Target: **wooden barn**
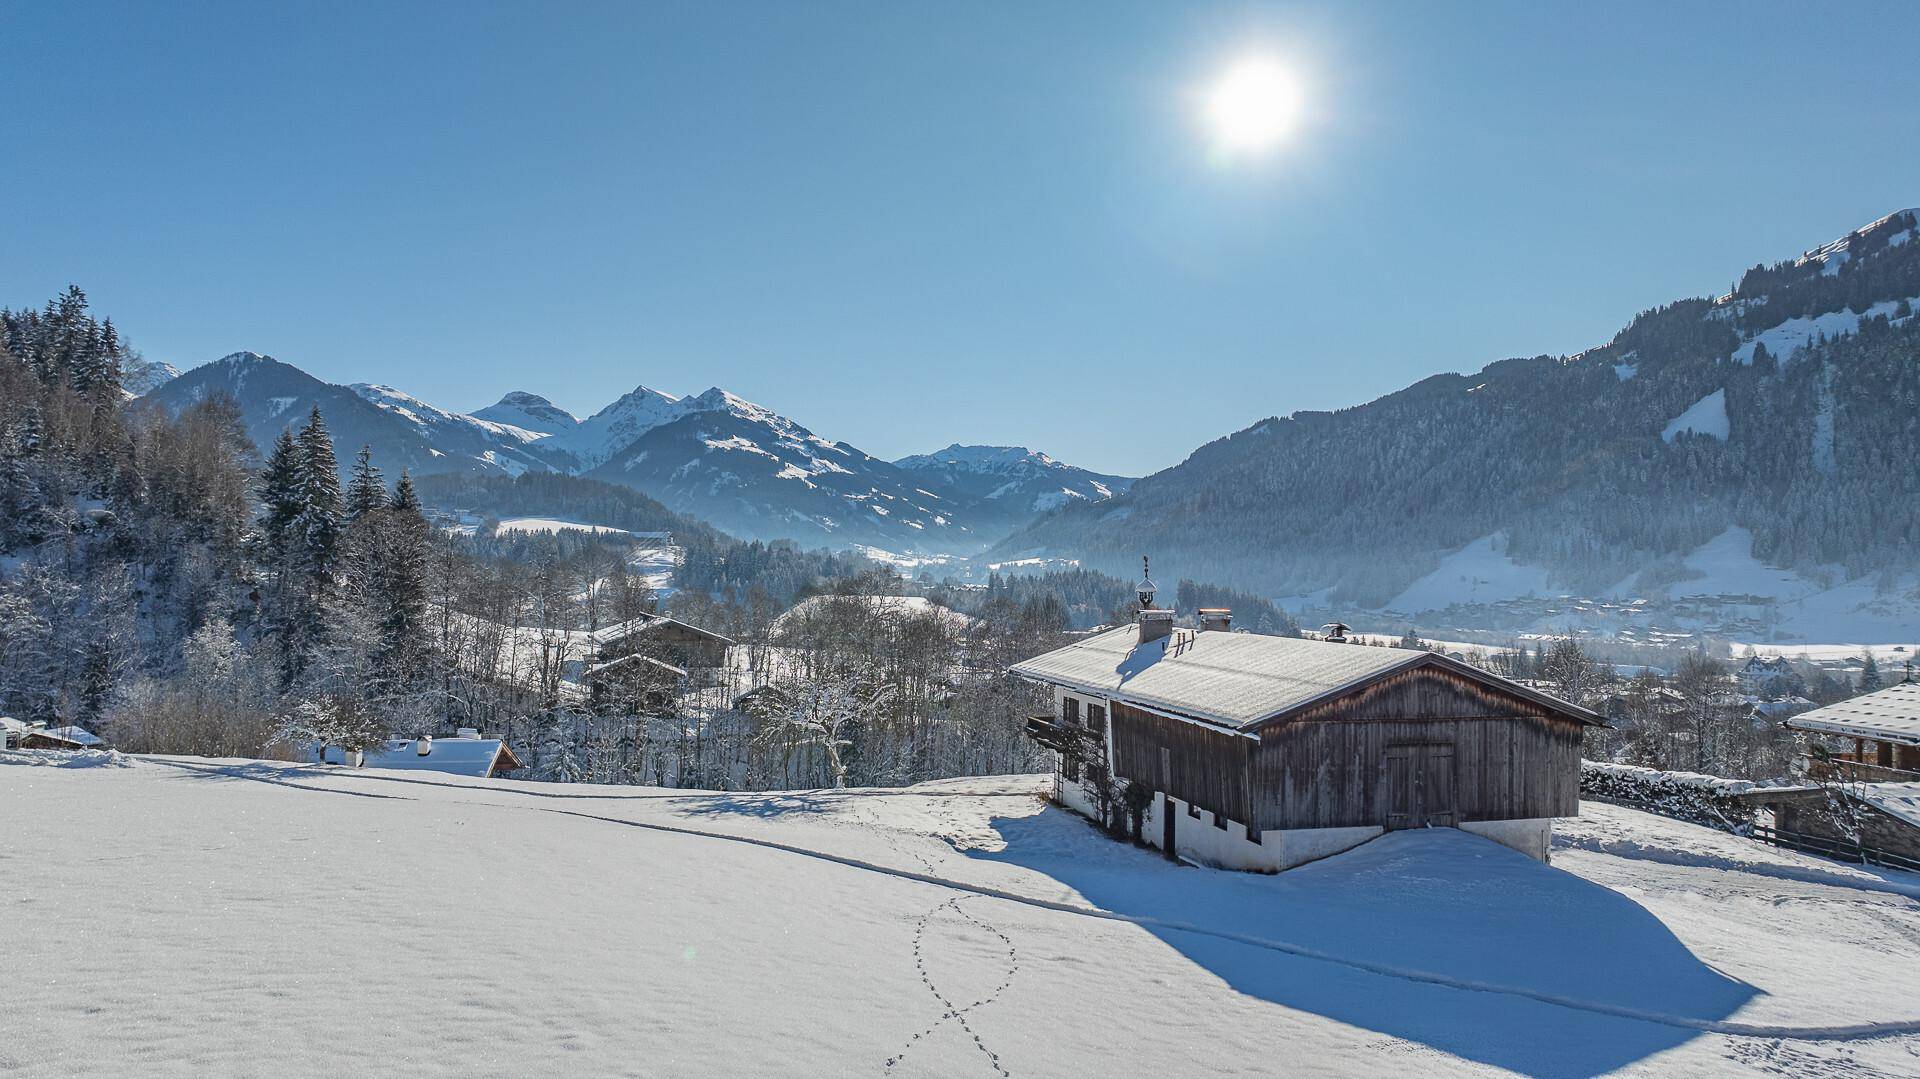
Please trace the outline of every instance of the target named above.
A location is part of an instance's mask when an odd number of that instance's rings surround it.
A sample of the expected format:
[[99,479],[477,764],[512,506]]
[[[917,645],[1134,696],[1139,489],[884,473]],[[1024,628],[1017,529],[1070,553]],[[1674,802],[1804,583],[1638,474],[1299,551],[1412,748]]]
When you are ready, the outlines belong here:
[[1136,625],[1103,632],[1012,667],[1013,674],[1053,687],[1055,712],[1030,724],[1030,733],[1050,747],[1079,747],[1057,757],[1056,792],[1061,803],[1096,818],[1101,814],[1098,769],[1155,791],[1144,834],[1155,846],[1197,861],[1233,868],[1279,870],[1339,852],[1393,829],[1451,825],[1546,859],[1553,817],[1578,815],[1582,731],[1601,722],[1597,714],[1436,653],[1234,632],[1227,612],[1210,612],[1198,632],[1175,628],[1171,611],[1147,609]]

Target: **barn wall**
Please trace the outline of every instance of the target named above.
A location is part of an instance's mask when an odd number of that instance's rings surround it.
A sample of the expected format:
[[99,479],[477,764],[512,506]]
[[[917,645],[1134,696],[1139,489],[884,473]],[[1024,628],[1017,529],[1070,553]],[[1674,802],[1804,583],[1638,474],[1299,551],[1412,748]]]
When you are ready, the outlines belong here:
[[1577,815],[1581,726],[1572,720],[1550,717],[1537,705],[1442,668],[1426,667],[1391,676],[1352,694],[1266,728],[1252,760],[1262,828],[1345,827],[1385,823],[1387,816],[1387,751],[1389,746],[1438,743],[1452,745],[1456,787],[1455,803],[1462,821],[1518,820]]
[[1115,775],[1142,781],[1158,791],[1243,824],[1250,820],[1252,802],[1249,795],[1253,749],[1256,743],[1249,738],[1215,731],[1197,724],[1167,719],[1115,701],[1110,708],[1111,740]]

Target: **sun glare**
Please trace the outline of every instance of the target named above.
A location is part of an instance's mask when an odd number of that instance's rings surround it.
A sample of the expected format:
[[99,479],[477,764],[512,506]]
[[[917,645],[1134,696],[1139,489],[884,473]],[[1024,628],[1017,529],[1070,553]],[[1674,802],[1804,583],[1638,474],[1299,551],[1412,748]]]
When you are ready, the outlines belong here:
[[1290,72],[1278,62],[1268,57],[1247,57],[1232,64],[1206,89],[1203,99],[1203,119],[1219,154],[1236,157],[1265,155],[1282,143],[1294,128],[1301,107],[1298,84]]

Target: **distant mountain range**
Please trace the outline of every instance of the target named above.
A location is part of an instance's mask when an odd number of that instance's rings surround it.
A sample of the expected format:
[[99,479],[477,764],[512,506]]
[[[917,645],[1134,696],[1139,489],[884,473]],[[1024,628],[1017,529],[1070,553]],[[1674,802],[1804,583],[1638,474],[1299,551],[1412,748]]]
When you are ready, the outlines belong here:
[[1070,502],[1003,539],[986,557],[1130,572],[1151,552],[1156,570],[1237,585],[1328,616],[1381,611],[1424,627],[1477,626],[1543,632],[1584,624],[1644,640],[1703,630],[1750,640],[1798,636],[1851,641],[1920,639],[1920,319],[1920,226],[1906,209],[1792,259],[1747,271],[1729,295],[1679,301],[1638,315],[1608,343],[1575,355],[1501,360],[1471,375],[1441,374],[1357,408],[1272,417],[1197,449],[1188,459],[1098,503]]
[[738,537],[917,555],[969,555],[1067,501],[1101,501],[1126,488],[1130,479],[1092,473],[1020,447],[959,447],[888,463],[845,442],[826,439],[781,414],[716,388],[685,398],[641,386],[583,420],[534,393],[517,391],[471,414],[450,412],[384,385],[330,385],[271,357],[243,351],[161,382],[142,400],[174,411],[218,391],[238,401],[250,438],[263,447],[319,406],[345,461],[364,443],[388,472],[518,475],[532,469],[582,475],[638,489],[675,511],[704,520]]

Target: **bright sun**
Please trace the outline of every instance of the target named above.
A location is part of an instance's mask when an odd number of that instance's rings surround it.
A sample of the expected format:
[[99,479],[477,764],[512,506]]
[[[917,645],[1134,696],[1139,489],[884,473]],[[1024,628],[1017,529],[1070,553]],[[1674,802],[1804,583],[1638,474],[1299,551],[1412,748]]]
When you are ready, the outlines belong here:
[[1231,65],[1206,88],[1203,99],[1203,118],[1218,152],[1230,156],[1253,156],[1267,153],[1279,145],[1294,128],[1301,106],[1298,84],[1287,69],[1268,57],[1247,57]]

